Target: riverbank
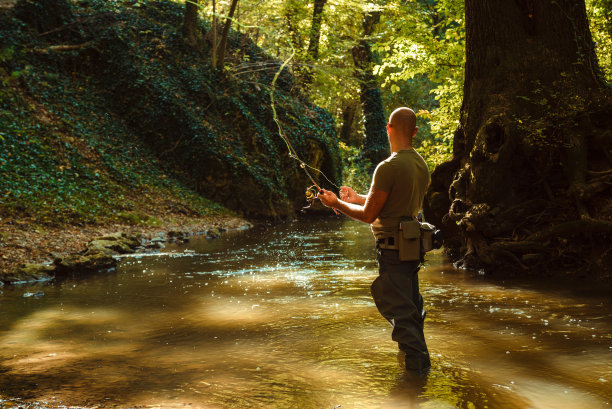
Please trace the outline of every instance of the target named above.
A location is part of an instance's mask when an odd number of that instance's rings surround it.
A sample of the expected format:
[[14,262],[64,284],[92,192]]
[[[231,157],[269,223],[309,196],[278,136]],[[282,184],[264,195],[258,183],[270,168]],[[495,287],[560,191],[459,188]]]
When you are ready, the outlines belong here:
[[200,234],[208,234],[213,236],[226,230],[250,228],[251,224],[246,220],[236,216],[228,215],[221,215],[196,217],[174,214],[164,219],[156,219],[156,225],[136,225],[124,223],[112,223],[96,225],[78,225],[68,224],[48,226],[33,223],[28,219],[0,218],[0,277],[13,271],[21,265],[30,263],[43,264],[49,264],[58,258],[84,251],[88,242],[96,238],[123,232],[128,235],[141,235],[145,241],[150,241],[155,238],[168,237],[168,232],[185,237]]

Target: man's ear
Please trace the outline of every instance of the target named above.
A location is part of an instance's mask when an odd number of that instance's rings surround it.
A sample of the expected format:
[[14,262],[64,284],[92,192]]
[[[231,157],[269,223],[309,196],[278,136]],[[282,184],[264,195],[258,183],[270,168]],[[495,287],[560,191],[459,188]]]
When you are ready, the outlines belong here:
[[414,138],[416,136],[418,129],[418,127],[415,127],[414,132],[412,136]]

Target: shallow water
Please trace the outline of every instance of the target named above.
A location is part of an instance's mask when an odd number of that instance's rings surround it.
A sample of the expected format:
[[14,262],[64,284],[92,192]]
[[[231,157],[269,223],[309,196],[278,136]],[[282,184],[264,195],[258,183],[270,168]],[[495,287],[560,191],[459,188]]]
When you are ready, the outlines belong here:
[[[391,327],[378,314],[368,290],[377,273],[369,227],[352,221],[333,220],[297,222],[271,228],[225,234],[221,239],[194,238],[188,245],[167,245],[162,254],[124,257],[117,272],[32,287],[3,287],[0,302],[0,397],[45,402],[50,406],[119,407],[286,408],[608,408],[612,399],[612,319],[610,291],[591,289],[577,290],[574,285],[537,283],[526,285],[498,282],[452,268],[439,253],[431,253],[420,273],[422,291],[428,312],[425,333],[434,366],[429,377],[420,382],[406,376],[398,363],[396,346],[390,339]],[[25,292],[44,291],[43,297],[22,297]]]

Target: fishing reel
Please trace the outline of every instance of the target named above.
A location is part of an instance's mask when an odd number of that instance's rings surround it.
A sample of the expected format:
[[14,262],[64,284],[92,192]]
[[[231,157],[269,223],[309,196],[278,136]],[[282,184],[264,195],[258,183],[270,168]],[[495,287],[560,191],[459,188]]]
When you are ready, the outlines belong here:
[[308,203],[309,204],[301,209],[302,213],[306,213],[306,209],[309,209],[317,198],[317,195],[319,191],[315,185],[308,187],[305,192],[305,196]]

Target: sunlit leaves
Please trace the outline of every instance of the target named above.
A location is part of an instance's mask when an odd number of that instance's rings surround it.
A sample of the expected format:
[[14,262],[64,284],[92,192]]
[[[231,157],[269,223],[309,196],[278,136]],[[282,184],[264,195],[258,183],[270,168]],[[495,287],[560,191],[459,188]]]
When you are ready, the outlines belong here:
[[[412,91],[405,95],[414,108],[421,111],[420,117],[428,121],[428,132],[421,132],[420,148],[428,162],[439,163],[448,158],[453,133],[457,125],[462,98],[465,52],[465,38],[463,2],[458,0],[415,0],[390,2],[386,8],[384,29],[374,49],[382,56],[381,63],[375,69],[381,80],[383,89],[393,94],[403,92],[410,88],[421,93],[420,97]],[[430,84],[423,89],[423,84]],[[428,93],[434,98],[427,98]]]
[[587,10],[590,26],[592,36],[595,43],[595,48],[601,70],[602,69],[604,76],[608,83],[612,83],[612,4],[607,0],[586,0]]

